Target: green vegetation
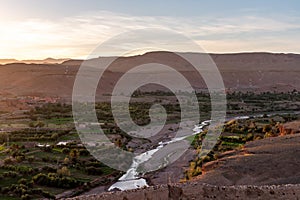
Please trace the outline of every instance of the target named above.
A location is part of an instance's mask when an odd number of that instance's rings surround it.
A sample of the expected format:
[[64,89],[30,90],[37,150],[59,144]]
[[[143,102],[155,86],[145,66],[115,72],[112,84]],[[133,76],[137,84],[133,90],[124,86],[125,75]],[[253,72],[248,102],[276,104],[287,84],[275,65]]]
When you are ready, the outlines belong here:
[[[23,121],[27,128],[14,128],[0,134],[0,152],[0,180],[0,193],[1,199],[34,199],[43,198],[54,199],[56,194],[62,193],[66,189],[74,189],[74,195],[99,185],[105,185],[113,181],[119,174],[119,173],[94,159],[82,145],[73,125],[71,109],[71,105],[59,104],[45,104],[40,107],[36,107],[25,113],[31,121]],[[66,141],[66,145],[57,145],[59,141]],[[13,124],[15,120],[9,120]]]
[[[71,105],[59,103],[32,103],[29,110],[0,115],[0,179],[0,191],[1,199],[24,199],[51,198],[67,190],[73,190],[72,196],[77,195],[94,187],[111,183],[120,176],[119,172],[94,159],[82,144],[74,126]],[[214,149],[205,156],[199,156],[192,161],[186,173],[186,179],[201,174],[203,165],[208,162],[214,160],[224,152],[241,148],[246,142],[267,137],[279,135],[279,124],[296,119],[294,115],[282,114],[276,116],[237,120],[232,120],[226,123],[224,131]],[[259,94],[247,92],[248,93],[235,92],[227,95],[228,101],[227,114],[231,116],[242,115],[251,115],[276,112],[291,112],[300,110],[300,92],[294,91],[286,93],[274,93],[268,92]],[[180,106],[175,96],[170,92],[146,92],[136,91],[129,106],[130,115],[135,123],[142,126],[150,123],[149,108],[154,104],[158,103],[165,107],[167,114],[167,124],[175,124],[180,122],[181,114]],[[117,125],[112,114],[110,103],[102,102],[95,105],[96,113],[102,129],[110,140],[122,149],[134,152],[138,147],[128,145],[133,140],[139,144],[146,144],[150,142],[148,139],[136,138],[122,131]],[[201,121],[210,118],[211,107],[209,93],[202,92],[197,94],[200,111]],[[202,133],[187,138],[198,152],[207,131]],[[57,145],[62,141],[64,145]],[[189,107],[194,110],[193,105]]]

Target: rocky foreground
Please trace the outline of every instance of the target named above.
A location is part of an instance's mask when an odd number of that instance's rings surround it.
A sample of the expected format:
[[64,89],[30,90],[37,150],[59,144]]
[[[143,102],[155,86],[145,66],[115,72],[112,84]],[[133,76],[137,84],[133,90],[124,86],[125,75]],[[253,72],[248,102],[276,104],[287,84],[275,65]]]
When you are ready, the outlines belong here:
[[141,189],[122,192],[107,193],[103,193],[99,195],[81,196],[72,199],[75,200],[144,200],[164,200],[168,199],[173,200],[182,200],[186,199],[190,200],[195,199],[220,199],[224,200],[241,199],[263,199],[261,200],[272,199],[272,200],[281,199],[298,200],[300,197],[300,185],[281,185],[277,186],[273,185],[269,186],[249,186],[245,185],[241,186],[214,186],[205,184],[201,184],[196,182],[191,182],[191,183],[168,185],[163,185],[150,187],[145,189]]

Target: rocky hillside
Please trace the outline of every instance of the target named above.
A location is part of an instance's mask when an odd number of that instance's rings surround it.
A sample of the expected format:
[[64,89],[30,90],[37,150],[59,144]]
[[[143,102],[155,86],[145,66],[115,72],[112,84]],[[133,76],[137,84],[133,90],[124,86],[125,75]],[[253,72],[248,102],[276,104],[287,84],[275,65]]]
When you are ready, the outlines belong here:
[[300,134],[295,134],[293,135],[289,135],[267,138],[246,143],[243,149],[232,152],[226,152],[227,155],[224,155],[224,157],[212,162],[210,162],[203,166],[204,174],[195,179],[200,183],[206,183],[214,185],[261,185],[300,184],[300,173],[299,169],[300,163]]
[[[233,91],[290,91],[294,89],[300,90],[299,80],[300,82],[300,55],[292,54],[249,53],[241,53],[239,54],[212,54],[211,56],[217,65],[223,77],[226,88]],[[17,96],[25,95],[44,96],[56,96],[68,99],[71,99],[72,89],[76,74],[82,61],[80,60],[71,60],[58,64],[27,64],[17,63],[0,65],[0,94],[8,93]],[[101,88],[97,92],[100,94],[106,93],[112,89],[113,85],[123,73],[135,66],[145,63],[160,63],[174,67],[187,77],[194,87],[200,90],[206,88],[205,84],[201,78],[191,71],[188,63],[173,54],[165,52],[153,52],[138,56],[119,58],[113,65],[103,76]],[[101,62],[108,58],[91,59],[89,63]],[[157,71],[152,73],[162,73]]]
[[297,200],[300,195],[300,185],[283,185],[277,186],[273,185],[269,186],[224,186],[214,186],[195,182],[191,183],[178,185],[163,185],[152,187],[145,189],[141,189],[123,192],[105,193],[99,195],[81,196],[74,198],[69,200],[168,200],[194,200],[199,199],[204,200],[208,199],[225,200],[245,199],[262,200],[270,199],[275,200],[282,199]]

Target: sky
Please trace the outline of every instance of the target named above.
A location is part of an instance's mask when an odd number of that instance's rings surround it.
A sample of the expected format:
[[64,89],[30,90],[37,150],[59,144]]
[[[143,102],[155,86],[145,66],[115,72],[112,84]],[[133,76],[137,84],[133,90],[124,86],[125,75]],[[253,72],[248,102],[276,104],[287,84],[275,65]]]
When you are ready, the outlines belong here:
[[[42,0],[0,0],[0,58],[31,59],[41,59],[50,57],[59,58],[86,58],[95,48],[111,38],[127,31],[134,31],[139,29],[150,28],[167,29],[186,36],[202,47],[206,52],[217,53],[255,52],[300,53],[300,0],[253,0],[249,1],[235,0],[193,0],[180,1],[170,0],[153,0],[149,1],[139,0],[55,0],[48,1]],[[116,55],[119,53],[112,47],[102,54],[105,55]],[[127,51],[132,51],[134,44]],[[181,52],[181,46],[176,50]],[[164,38],[159,38],[158,43]],[[189,49],[185,46],[184,50]]]

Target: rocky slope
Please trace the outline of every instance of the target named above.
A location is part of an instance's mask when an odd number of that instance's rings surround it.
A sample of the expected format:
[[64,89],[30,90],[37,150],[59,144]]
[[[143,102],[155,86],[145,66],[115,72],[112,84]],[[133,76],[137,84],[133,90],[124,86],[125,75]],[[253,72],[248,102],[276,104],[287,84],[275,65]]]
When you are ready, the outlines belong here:
[[202,199],[200,200],[213,199],[226,200],[243,199],[264,200],[269,199],[276,200],[281,199],[298,200],[300,195],[300,185],[283,185],[277,186],[273,185],[267,186],[222,186],[214,186],[195,182],[193,183],[177,185],[163,185],[152,187],[145,189],[141,189],[123,192],[105,193],[99,195],[81,196],[71,199],[74,200],[168,200],[185,200]]
[[207,164],[203,166],[204,172],[202,175],[197,178],[197,182],[215,185],[257,185],[300,184],[300,173],[299,169],[300,163],[300,134],[293,135],[288,135],[268,138],[247,143],[242,150],[239,150],[235,152],[227,152],[227,156]]
[[[299,80],[300,68],[300,55],[292,54],[249,53],[242,53],[238,54],[211,54],[223,77],[226,89],[237,91],[290,91],[294,89],[300,90]],[[72,90],[76,74],[82,61],[78,60],[71,60],[58,64],[25,64],[19,63],[0,65],[0,92],[12,94],[16,96],[24,95],[47,96],[56,96],[69,99],[71,98]],[[104,74],[101,87],[97,92],[101,94],[106,93],[111,90],[115,82],[129,69],[135,66],[145,63],[160,63],[174,67],[178,70],[192,83],[194,87],[200,90],[206,88],[204,81],[191,70],[191,66],[185,61],[170,53],[164,52],[153,52],[138,56],[120,58],[113,64],[109,71]],[[109,58],[90,59],[89,63],[102,62]],[[163,73],[158,71],[150,73]]]

